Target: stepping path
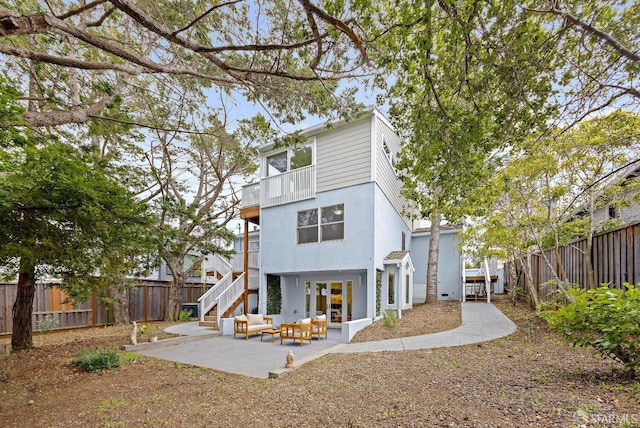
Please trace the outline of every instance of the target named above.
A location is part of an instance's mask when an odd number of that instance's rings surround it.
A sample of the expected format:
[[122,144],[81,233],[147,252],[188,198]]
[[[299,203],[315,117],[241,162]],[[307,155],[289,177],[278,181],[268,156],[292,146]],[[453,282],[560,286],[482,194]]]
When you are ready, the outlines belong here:
[[395,351],[424,349],[465,345],[497,339],[513,333],[516,329],[516,325],[492,304],[473,302],[475,303],[466,302],[462,304],[462,325],[452,330],[425,335],[369,342],[347,344],[337,347],[331,351],[337,353]]

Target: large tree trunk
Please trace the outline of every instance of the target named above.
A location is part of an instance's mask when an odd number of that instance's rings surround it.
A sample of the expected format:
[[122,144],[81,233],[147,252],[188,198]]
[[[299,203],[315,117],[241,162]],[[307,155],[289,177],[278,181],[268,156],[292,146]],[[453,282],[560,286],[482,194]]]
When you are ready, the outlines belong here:
[[185,283],[184,278],[181,277],[179,278],[174,277],[174,281],[170,284],[169,290],[168,303],[165,318],[166,321],[174,321],[178,319],[179,313],[181,309],[181,301],[182,291],[184,287]]
[[32,316],[35,291],[35,264],[22,258],[20,262],[20,270],[18,278],[17,296],[13,306],[13,312],[12,317],[13,323],[11,345],[14,352],[31,348],[33,346],[32,333]]
[[126,285],[124,276],[119,275],[116,280],[116,284],[112,287],[110,287],[108,292],[109,298],[113,300],[114,321],[116,325],[126,325],[130,324],[128,291]]
[[439,250],[440,232],[441,214],[438,211],[431,216],[430,239],[427,269],[426,288],[426,302],[429,303],[436,302],[438,290],[437,284],[438,280],[438,262]]

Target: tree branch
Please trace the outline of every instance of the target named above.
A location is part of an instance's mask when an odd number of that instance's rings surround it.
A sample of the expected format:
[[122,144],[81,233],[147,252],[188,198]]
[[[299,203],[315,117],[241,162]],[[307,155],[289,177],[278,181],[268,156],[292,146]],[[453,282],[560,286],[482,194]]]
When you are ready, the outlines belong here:
[[87,121],[92,116],[96,114],[106,106],[110,102],[115,98],[112,95],[104,98],[84,109],[76,109],[69,111],[53,111],[49,112],[27,111],[22,115],[22,119],[34,126],[54,126],[75,123],[82,123]]

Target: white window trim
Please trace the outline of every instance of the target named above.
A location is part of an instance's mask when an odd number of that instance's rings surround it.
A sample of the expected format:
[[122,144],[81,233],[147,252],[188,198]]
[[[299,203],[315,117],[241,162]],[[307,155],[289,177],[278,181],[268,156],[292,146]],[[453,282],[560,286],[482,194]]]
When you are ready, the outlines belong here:
[[314,137],[297,146],[293,147],[289,147],[281,149],[275,150],[270,151],[262,155],[260,164],[261,168],[260,174],[262,179],[269,177],[268,172],[269,165],[268,162],[268,158],[272,156],[280,154],[286,151],[287,155],[287,171],[280,174],[291,172],[291,159],[293,152],[295,148],[308,145],[312,150],[311,165],[316,165],[316,137]]
[[[345,226],[346,223],[344,215],[345,211],[345,202],[340,203],[332,204],[316,208],[318,221],[316,225],[317,231],[318,240],[316,241],[300,243],[298,231],[302,228],[310,228],[314,226],[298,226],[297,222],[298,220],[298,213],[301,211],[308,211],[314,209],[314,208],[305,209],[305,210],[296,211],[296,245],[306,245],[323,243],[328,242],[344,241],[344,237],[346,233]],[[325,223],[322,222],[322,209],[330,207],[337,205],[342,205],[343,215],[342,221],[338,221]],[[339,239],[322,240],[322,226],[332,225],[333,224],[343,224],[343,237]]]

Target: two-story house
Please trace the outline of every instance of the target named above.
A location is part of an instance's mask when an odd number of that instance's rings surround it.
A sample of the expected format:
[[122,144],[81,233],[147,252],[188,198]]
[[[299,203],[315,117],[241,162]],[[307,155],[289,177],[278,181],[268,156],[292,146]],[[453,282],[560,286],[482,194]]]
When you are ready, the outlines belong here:
[[[243,188],[241,217],[245,222],[245,234],[235,248],[244,251],[245,312],[256,311],[267,314],[268,287],[279,287],[279,322],[289,322],[318,314],[327,314],[329,326],[340,327],[361,320],[369,323],[386,310],[393,310],[399,316],[414,303],[414,286],[422,290],[425,282],[428,235],[421,229],[414,234],[411,220],[406,214],[408,206],[401,194],[401,185],[395,166],[401,142],[388,121],[376,108],[370,108],[364,115],[355,120],[311,127],[302,131],[306,143],[291,147],[278,147],[273,143],[260,147],[260,181]],[[450,244],[440,260],[443,275],[438,297],[445,299],[461,299],[462,260],[455,246]],[[454,242],[457,231],[446,230],[442,236],[445,244]]]

